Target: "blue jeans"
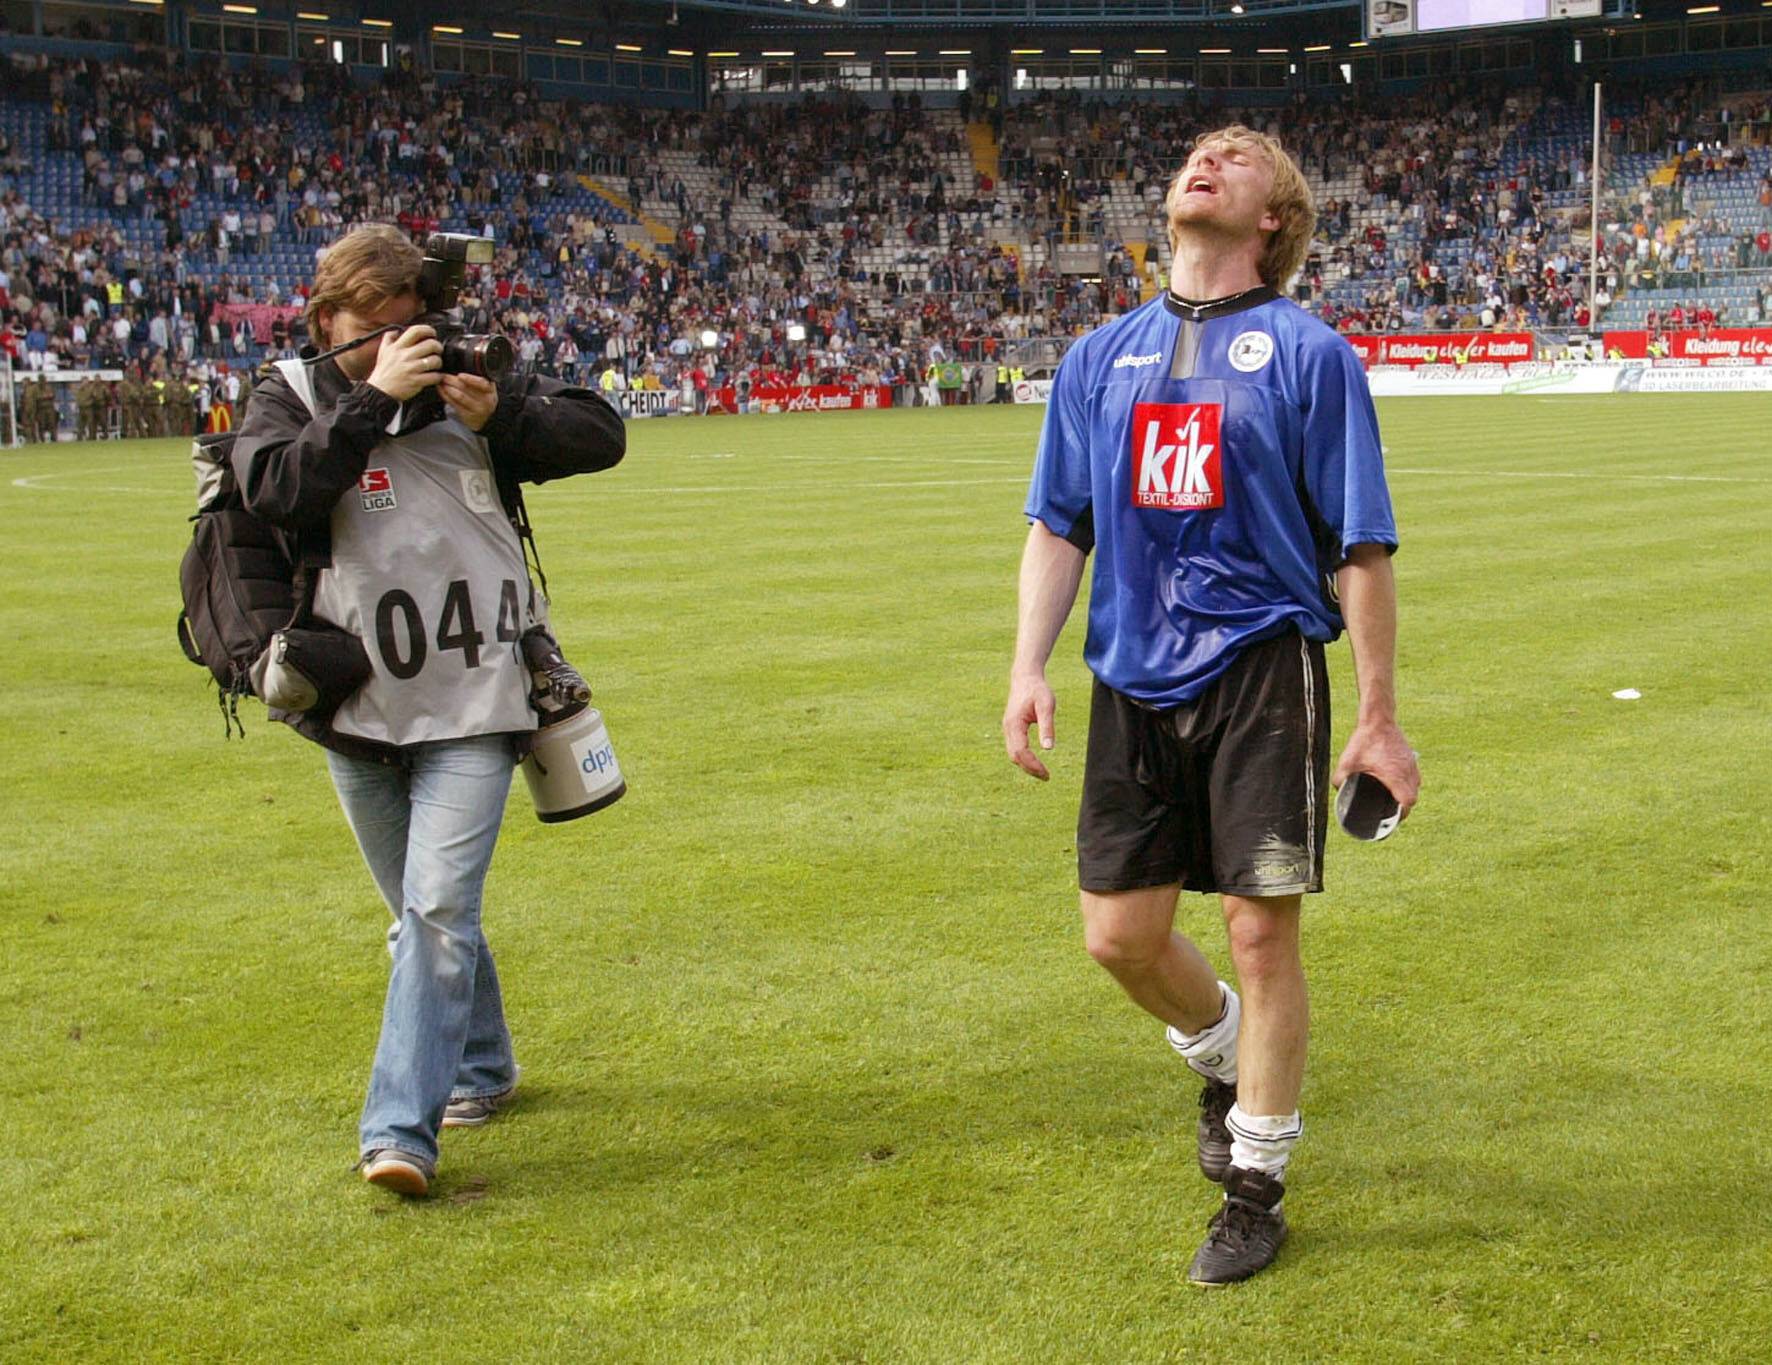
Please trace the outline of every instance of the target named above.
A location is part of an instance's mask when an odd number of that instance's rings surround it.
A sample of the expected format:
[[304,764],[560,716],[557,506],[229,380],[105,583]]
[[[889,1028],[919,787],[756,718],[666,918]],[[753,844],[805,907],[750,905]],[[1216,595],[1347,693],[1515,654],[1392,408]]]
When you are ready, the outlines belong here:
[[421,744],[409,748],[410,767],[404,768],[327,753],[335,789],[366,862],[395,919],[388,935],[392,969],[379,1040],[361,1123],[361,1150],[395,1148],[435,1162],[442,1114],[451,1097],[495,1095],[515,1084],[516,1069],[493,958],[480,927],[481,894],[498,835],[515,760],[511,736],[493,735]]

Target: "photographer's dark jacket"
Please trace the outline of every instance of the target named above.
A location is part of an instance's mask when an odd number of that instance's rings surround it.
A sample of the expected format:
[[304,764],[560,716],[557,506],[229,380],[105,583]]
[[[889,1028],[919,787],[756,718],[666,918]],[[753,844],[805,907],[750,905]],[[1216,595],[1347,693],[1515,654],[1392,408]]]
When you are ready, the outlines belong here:
[[619,414],[595,392],[534,376],[502,382],[497,410],[480,434],[444,414],[432,394],[404,406],[366,384],[352,384],[331,360],[303,371],[312,391],[313,413],[282,372],[274,370],[259,388],[232,450],[235,474],[249,511],[289,533],[313,582],[314,614],[361,638],[373,667],[371,678],[330,715],[272,712],[312,740],[355,756],[396,758],[405,745],[479,734],[532,731],[536,722],[516,641],[542,610],[531,588],[512,514],[519,485],[612,467],[625,453],[625,435]]

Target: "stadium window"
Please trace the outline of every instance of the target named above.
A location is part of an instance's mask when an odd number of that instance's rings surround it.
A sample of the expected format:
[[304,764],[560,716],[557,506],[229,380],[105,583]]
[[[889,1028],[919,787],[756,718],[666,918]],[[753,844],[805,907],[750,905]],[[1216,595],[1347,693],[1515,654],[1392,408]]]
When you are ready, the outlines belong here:
[[431,47],[433,71],[449,74],[462,72],[463,52],[461,45],[453,43],[440,43],[433,41]]
[[1454,60],[1455,54],[1451,46],[1439,46],[1429,50],[1428,56],[1430,73],[1436,75],[1452,75],[1455,68]]
[[27,35],[34,34],[36,26],[35,7],[31,0],[5,0],[0,5],[0,20],[3,20],[5,32],[15,35]]
[[519,51],[511,47],[501,47],[492,49],[491,60],[491,72],[495,75],[515,80],[520,76]]
[[803,62],[800,67],[800,90],[863,90],[873,88],[873,69],[870,63],[851,61]]
[[1666,25],[1645,29],[1643,35],[1643,55],[1648,56],[1671,55],[1680,51],[1681,34],[1678,25]]
[[1086,90],[1102,88],[1103,81],[1099,63],[1091,59],[1052,58],[1040,60],[1031,60],[1018,69],[1017,88],[1040,90]]
[[[163,8],[157,8],[150,12],[137,7],[90,5],[51,0],[42,6],[42,36],[77,40],[127,43],[164,44],[167,36],[167,20]],[[28,17],[17,31],[30,33],[32,25]]]
[[606,56],[582,58],[580,78],[586,85],[609,86],[611,82],[610,62]]
[[1154,55],[1114,61],[1110,67],[1110,84],[1119,87],[1138,89],[1189,89],[1197,86],[1198,70],[1192,61]]
[[1731,19],[1725,26],[1725,46],[1730,49],[1754,48],[1761,44],[1760,25],[1757,18]]
[[1691,52],[1720,50],[1722,46],[1723,24],[1716,22],[1699,24],[1691,24],[1687,26],[1687,50]]
[[1610,36],[1607,48],[1609,56],[1615,59],[1640,57],[1644,53],[1645,33],[1641,28],[1633,27],[1615,33]]
[[188,27],[188,39],[190,47],[193,51],[220,52],[222,48],[221,25],[212,21],[192,20]]
[[762,90],[762,72],[760,67],[752,66],[719,67],[710,72],[710,88],[713,94],[755,92]]

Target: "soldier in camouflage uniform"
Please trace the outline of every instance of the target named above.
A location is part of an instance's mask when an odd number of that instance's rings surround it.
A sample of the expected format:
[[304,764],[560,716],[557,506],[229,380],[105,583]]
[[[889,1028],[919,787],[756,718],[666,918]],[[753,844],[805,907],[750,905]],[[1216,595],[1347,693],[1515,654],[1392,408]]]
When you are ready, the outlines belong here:
[[82,441],[99,439],[100,407],[103,401],[97,379],[89,374],[78,382],[75,391],[76,425],[76,439]]
[[26,434],[29,441],[37,443],[54,441],[58,424],[58,415],[53,395],[46,379],[40,374],[33,383],[27,385]]

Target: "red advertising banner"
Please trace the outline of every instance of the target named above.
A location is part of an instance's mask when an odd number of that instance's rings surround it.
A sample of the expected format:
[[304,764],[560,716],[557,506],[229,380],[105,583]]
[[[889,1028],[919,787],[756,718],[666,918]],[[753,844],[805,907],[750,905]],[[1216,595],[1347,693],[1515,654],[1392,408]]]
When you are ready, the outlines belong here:
[[[825,411],[887,408],[891,406],[891,388],[884,386],[819,385],[815,386],[755,387],[750,394],[750,410],[765,412]],[[738,412],[737,391],[733,386],[710,391],[709,412]]]
[[1772,328],[1712,328],[1707,332],[1692,330],[1663,334],[1662,341],[1666,348],[1652,354],[1650,348],[1651,337],[1647,331],[1605,331],[1603,341],[1607,356],[1626,359],[1666,359],[1705,365],[1772,365]]
[[302,307],[294,305],[242,304],[216,304],[211,317],[230,330],[239,318],[244,317],[249,321],[256,343],[265,344],[271,340],[273,322],[279,317],[290,323],[303,312]]
[[1352,334],[1345,337],[1367,367],[1378,365],[1413,367],[1428,365],[1493,364],[1508,365],[1530,362],[1536,359],[1535,339],[1530,332],[1478,332],[1431,334]]

